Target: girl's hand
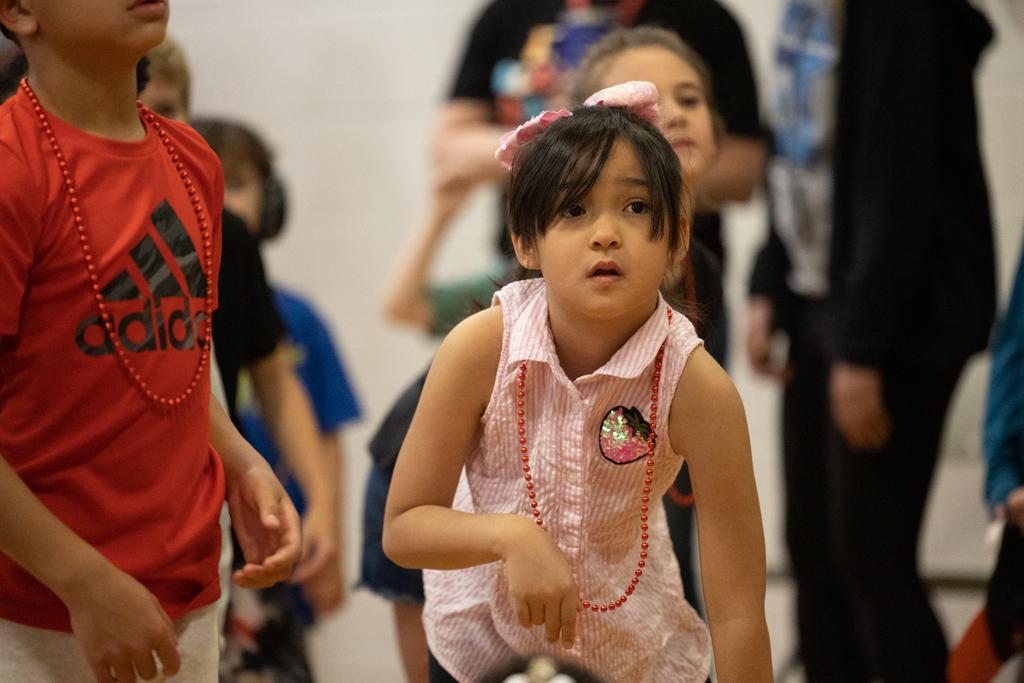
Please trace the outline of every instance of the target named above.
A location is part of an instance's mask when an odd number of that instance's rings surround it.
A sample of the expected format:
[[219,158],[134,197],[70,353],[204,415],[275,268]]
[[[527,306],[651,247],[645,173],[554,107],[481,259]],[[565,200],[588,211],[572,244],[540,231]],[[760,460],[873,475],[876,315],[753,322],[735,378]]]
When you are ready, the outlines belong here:
[[277,478],[265,463],[248,468],[236,481],[229,477],[227,496],[231,520],[246,561],[245,567],[234,572],[231,581],[244,588],[268,587],[288,578],[301,553],[301,535],[298,514]]
[[510,599],[522,626],[528,630],[533,625],[544,625],[548,642],[558,642],[560,633],[563,647],[568,649],[573,646],[575,639],[576,616],[581,607],[577,586],[568,563],[562,551],[547,533],[526,517],[515,517],[523,523],[517,523],[510,549],[504,556]]
[[152,654],[158,655],[165,677],[175,675],[180,667],[180,657],[177,650],[178,640],[171,621],[154,595],[135,579],[113,566],[101,567],[101,575],[82,582],[80,588],[63,598],[69,611],[73,633],[81,647],[98,683],[135,683],[136,671],[143,680],[155,678],[158,669]]

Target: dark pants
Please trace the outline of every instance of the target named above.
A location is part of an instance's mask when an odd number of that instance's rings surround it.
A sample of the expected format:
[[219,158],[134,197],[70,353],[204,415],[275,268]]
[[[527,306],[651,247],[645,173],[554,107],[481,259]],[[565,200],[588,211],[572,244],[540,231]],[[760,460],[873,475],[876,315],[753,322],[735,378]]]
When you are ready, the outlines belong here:
[[429,655],[429,683],[458,683],[456,679],[446,670],[445,670],[430,652]]
[[786,493],[786,536],[797,587],[797,610],[800,645],[808,683],[865,683],[878,676],[888,683],[944,683],[947,646],[917,570],[917,546],[925,503],[936,462],[945,413],[964,362],[937,365],[909,362],[883,368],[885,406],[895,424],[889,442],[877,453],[852,453],[830,418],[828,383],[832,359],[826,347],[826,318],[823,304],[805,301],[791,343],[794,374],[784,393],[783,440]]

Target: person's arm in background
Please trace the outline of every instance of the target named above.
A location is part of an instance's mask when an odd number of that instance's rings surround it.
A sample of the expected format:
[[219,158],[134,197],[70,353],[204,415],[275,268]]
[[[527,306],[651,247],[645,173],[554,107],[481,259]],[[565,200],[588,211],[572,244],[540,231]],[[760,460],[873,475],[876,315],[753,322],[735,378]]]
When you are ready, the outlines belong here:
[[985,497],[989,505],[998,516],[1006,515],[1007,520],[1024,530],[1024,258],[1021,259],[1005,316],[994,332],[992,340],[992,362],[984,426],[983,453],[986,463]]
[[783,329],[788,335],[793,326],[794,296],[788,287],[786,280],[790,267],[789,257],[781,240],[770,224],[768,239],[756,255],[749,282],[746,349],[749,363],[756,374],[769,378],[786,381],[789,375],[788,358],[776,358],[773,346],[773,336],[777,330]]
[[334,508],[336,494],[331,492],[336,486],[329,473],[330,466],[326,462],[314,412],[308,393],[296,374],[285,343],[281,343],[274,352],[250,364],[249,369],[260,413],[282,456],[295,476],[307,502],[307,508],[303,516],[303,550],[302,559],[296,571],[306,575],[316,573],[338,558],[340,533]]
[[282,294],[277,300],[289,311],[286,316],[300,358],[296,370],[309,394],[315,413],[329,506],[337,544],[332,555],[325,555],[319,563],[304,563],[298,567],[291,581],[301,586],[318,619],[340,607],[346,599],[344,524],[345,463],[341,429],[344,425],[360,416],[359,406],[342,364],[341,358],[327,326],[308,303],[297,298],[293,300]]
[[703,173],[696,191],[695,205],[698,210],[717,210],[724,202],[749,200],[755,189],[762,185],[766,155],[766,145],[762,139],[743,135],[725,134],[719,144],[718,154],[709,168]]
[[430,332],[433,328],[435,309],[430,293],[430,281],[431,269],[442,241],[454,216],[466,198],[469,188],[464,185],[457,184],[446,189],[435,185],[432,209],[427,220],[420,228],[407,252],[400,263],[388,293],[385,305],[386,315],[393,321],[409,325],[423,332]]
[[435,193],[450,192],[461,192],[464,196],[471,189],[481,183],[505,183],[508,174],[494,156],[502,136],[510,129],[494,123],[493,105],[485,100],[457,96],[444,105],[439,115],[432,144],[433,156],[433,170]]
[[344,578],[344,558],[345,540],[343,511],[345,506],[344,454],[339,431],[320,433],[321,455],[324,472],[328,485],[328,502],[330,506],[337,544],[333,556],[327,556],[324,548],[316,551],[324,555],[320,563],[304,563],[297,568],[289,582],[300,585],[314,610],[315,616],[319,618],[341,607],[347,598],[346,582]]

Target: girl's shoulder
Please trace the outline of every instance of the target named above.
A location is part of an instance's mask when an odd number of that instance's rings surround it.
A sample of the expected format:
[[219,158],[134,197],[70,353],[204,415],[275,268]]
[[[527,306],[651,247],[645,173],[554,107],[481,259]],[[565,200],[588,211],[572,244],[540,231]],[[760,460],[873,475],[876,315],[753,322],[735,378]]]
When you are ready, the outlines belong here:
[[494,305],[463,320],[451,330],[440,346],[433,362],[431,372],[459,375],[458,382],[466,388],[483,387],[488,388],[482,395],[489,399],[500,360],[503,344],[504,323],[501,305]]
[[747,425],[741,398],[730,377],[702,346],[697,346],[690,354],[678,380],[672,401],[669,418],[670,437],[675,452],[686,455],[685,444],[689,435],[719,428],[730,429]]

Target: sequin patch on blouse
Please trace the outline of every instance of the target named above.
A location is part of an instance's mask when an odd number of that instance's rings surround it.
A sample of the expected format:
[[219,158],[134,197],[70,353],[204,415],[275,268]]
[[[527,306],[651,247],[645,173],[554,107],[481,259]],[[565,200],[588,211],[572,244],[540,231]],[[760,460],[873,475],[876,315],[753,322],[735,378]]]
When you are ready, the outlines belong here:
[[627,464],[644,456],[648,450],[647,440],[651,433],[650,425],[636,407],[616,406],[607,413],[601,424],[599,436],[599,444],[602,455],[615,464]]

